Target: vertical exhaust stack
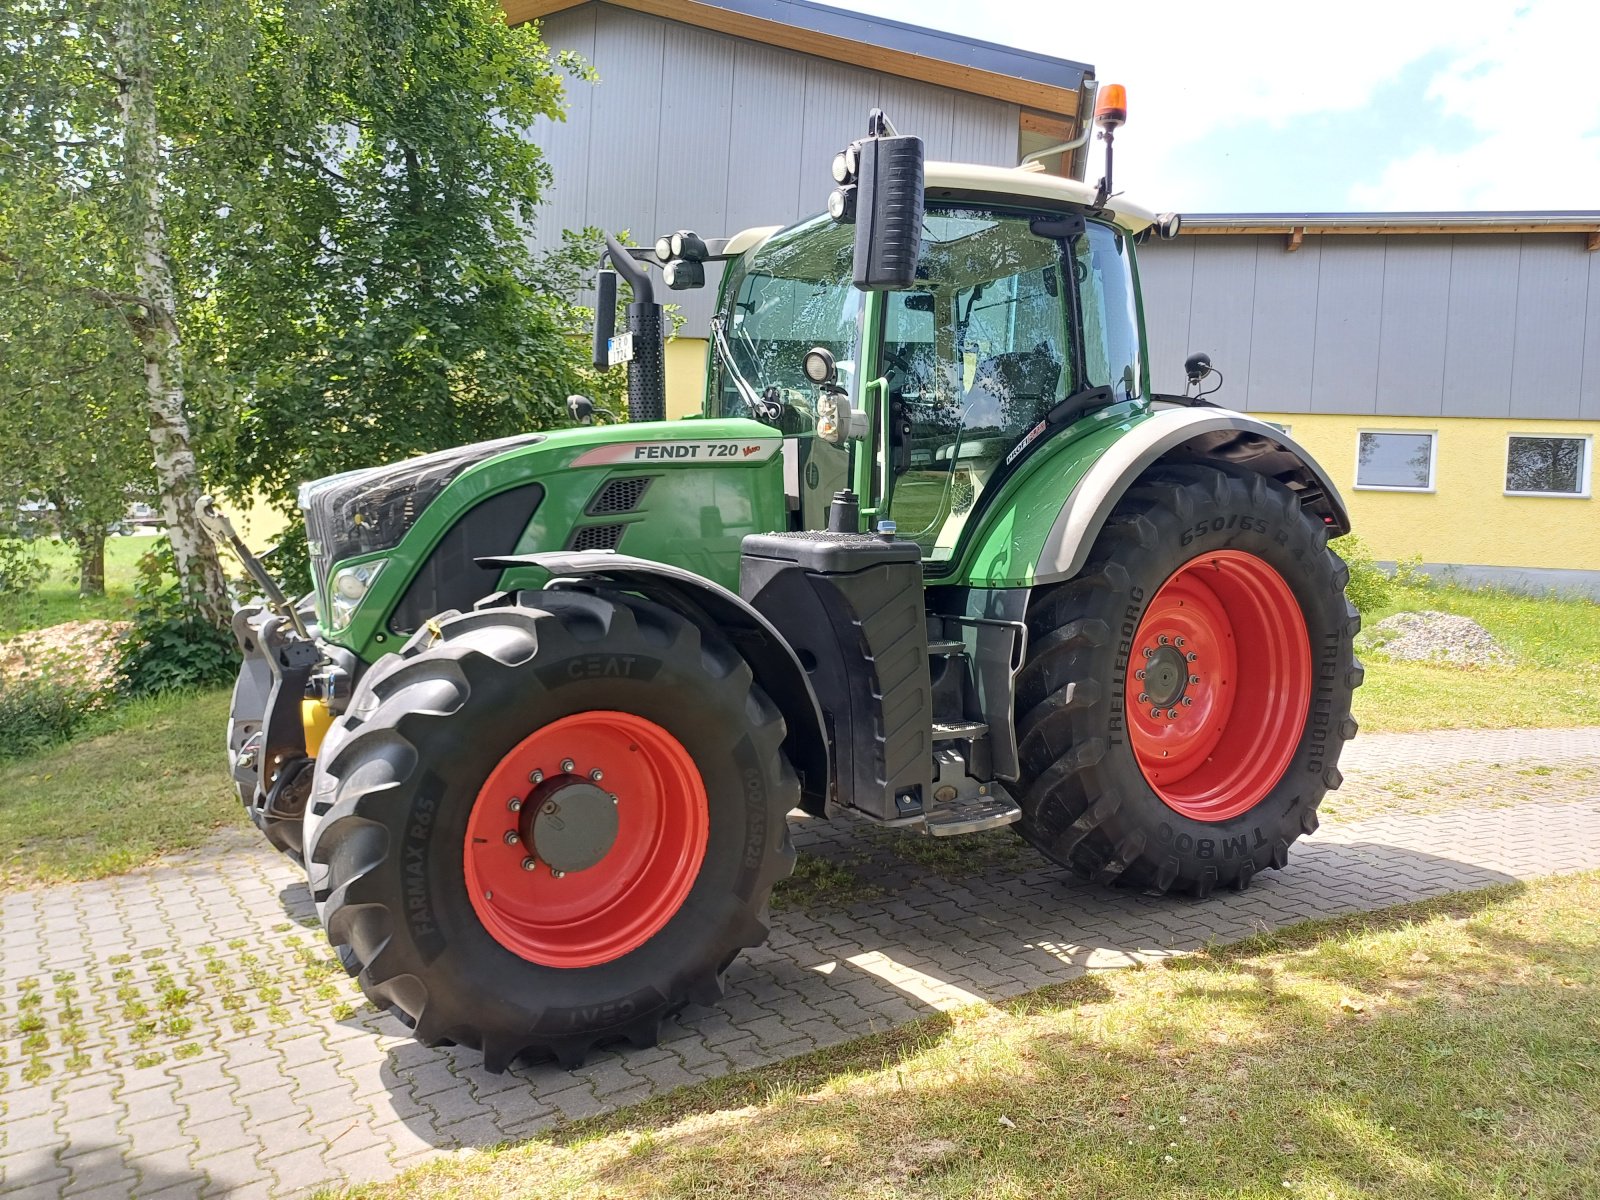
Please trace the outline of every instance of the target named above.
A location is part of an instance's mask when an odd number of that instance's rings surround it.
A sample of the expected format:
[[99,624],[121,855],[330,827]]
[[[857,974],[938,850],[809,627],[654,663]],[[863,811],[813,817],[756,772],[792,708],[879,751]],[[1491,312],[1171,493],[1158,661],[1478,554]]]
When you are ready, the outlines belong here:
[[[628,369],[628,405],[630,421],[659,421],[665,418],[664,306],[654,301],[652,282],[645,269],[608,233],[605,238],[607,250],[601,264],[608,258],[613,269],[598,272],[593,364],[602,371],[620,361],[626,361]],[[633,298],[627,309],[627,344],[617,357],[612,354],[617,275],[627,279]]]

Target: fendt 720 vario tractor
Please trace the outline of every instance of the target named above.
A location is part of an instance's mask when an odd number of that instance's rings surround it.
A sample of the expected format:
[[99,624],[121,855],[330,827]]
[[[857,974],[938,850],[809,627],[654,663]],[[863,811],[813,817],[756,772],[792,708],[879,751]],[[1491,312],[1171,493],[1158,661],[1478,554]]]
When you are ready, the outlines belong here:
[[[1343,504],[1323,470],[1279,428],[1194,398],[1151,394],[1133,245],[1177,228],[1098,186],[1033,170],[933,163],[875,112],[866,135],[837,157],[829,213],[788,228],[749,229],[724,239],[671,234],[646,253],[611,243],[598,287],[597,355],[628,361],[630,422],[596,425],[592,404],[573,397],[578,424],[323,478],[301,489],[314,571],[314,605],[271,600],[234,618],[244,660],[228,734],[233,776],[254,819],[274,844],[304,861],[327,932],[373,1002],[395,1011],[423,1042],[476,1046],[493,1072],[525,1053],[575,1064],[598,1042],[652,1043],[661,1018],[687,1002],[716,1003],[729,962],[766,937],[769,892],[794,861],[786,820],[792,809],[945,837],[1011,825],[1050,860],[1099,882],[1202,896],[1285,864],[1294,839],[1312,830],[1352,722],[1355,616],[1329,538],[1348,529]],[[702,414],[664,421],[661,316],[651,285],[696,286],[709,260],[726,262]],[[627,332],[611,336],[618,275],[632,287]],[[1099,123],[1106,139],[1122,118],[1104,88]]]

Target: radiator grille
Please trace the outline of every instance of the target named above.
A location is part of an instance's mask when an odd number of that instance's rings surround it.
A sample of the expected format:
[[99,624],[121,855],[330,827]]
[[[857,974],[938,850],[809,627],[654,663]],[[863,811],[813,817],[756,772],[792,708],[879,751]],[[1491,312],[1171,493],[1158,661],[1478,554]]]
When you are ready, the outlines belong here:
[[591,501],[586,512],[591,515],[602,515],[631,512],[635,510],[652,481],[650,476],[620,479],[613,479],[604,484]]
[[568,549],[574,551],[608,550],[616,548],[626,527],[623,523],[588,526],[577,529],[570,538]]

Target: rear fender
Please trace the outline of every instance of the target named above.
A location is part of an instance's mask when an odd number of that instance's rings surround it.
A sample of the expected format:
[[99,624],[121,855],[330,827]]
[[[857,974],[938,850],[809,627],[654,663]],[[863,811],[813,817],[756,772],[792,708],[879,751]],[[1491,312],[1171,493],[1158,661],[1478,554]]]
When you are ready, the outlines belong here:
[[[574,587],[632,592],[672,609],[698,626],[715,628],[732,642],[751,667],[758,684],[783,715],[787,728],[784,746],[801,781],[803,810],[818,816],[825,815],[833,780],[831,757],[821,710],[805,671],[791,647],[770,622],[735,593],[703,577],[677,567],[606,551],[590,552],[556,552],[478,559],[479,565],[509,572],[502,579],[502,587]],[[479,603],[491,603],[498,597],[489,597]]]
[[1331,538],[1350,532],[1348,514],[1335,485],[1310,454],[1279,428],[1246,414],[1215,408],[1160,409],[1119,437],[1094,462],[1067,495],[1043,544],[1032,583],[1045,584],[1067,580],[1078,573],[1112,510],[1138,478],[1159,462],[1182,462],[1216,466],[1236,474],[1257,473],[1285,485],[1297,494],[1303,507],[1326,523]]

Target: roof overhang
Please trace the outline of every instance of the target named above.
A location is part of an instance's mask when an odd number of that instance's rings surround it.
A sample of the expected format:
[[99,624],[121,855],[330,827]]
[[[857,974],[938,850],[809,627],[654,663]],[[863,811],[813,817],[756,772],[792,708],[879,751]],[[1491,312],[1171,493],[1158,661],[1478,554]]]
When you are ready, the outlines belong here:
[[1289,249],[1296,248],[1304,236],[1339,236],[1585,234],[1589,250],[1600,249],[1600,210],[1539,211],[1334,213],[1183,214],[1181,236],[1281,235],[1289,239]]
[[1055,130],[1063,118],[1074,128],[1083,110],[1083,86],[1095,77],[1092,66],[800,0],[500,0],[507,19],[513,25],[547,16],[591,2],[600,2],[786,49],[1016,104],[1041,114],[1037,120]]

